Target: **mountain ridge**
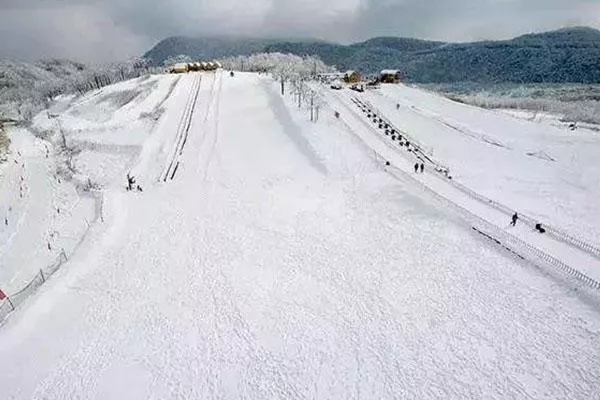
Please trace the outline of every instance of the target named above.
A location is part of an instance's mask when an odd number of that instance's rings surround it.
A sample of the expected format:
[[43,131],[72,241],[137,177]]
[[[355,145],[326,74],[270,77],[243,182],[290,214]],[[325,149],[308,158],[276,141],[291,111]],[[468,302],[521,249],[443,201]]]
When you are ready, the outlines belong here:
[[600,83],[600,31],[587,27],[571,27],[540,33],[529,33],[505,40],[487,40],[464,43],[444,42],[402,37],[376,37],[360,42],[345,45],[318,40],[294,39],[201,38],[177,37],[167,38],[145,54],[157,66],[169,57],[182,54],[195,58],[218,58],[262,52],[276,52],[319,56],[326,64],[335,65],[339,70],[355,69],[367,74],[372,74],[386,68],[400,69],[408,81],[428,83],[469,81],[491,83],[495,82]]

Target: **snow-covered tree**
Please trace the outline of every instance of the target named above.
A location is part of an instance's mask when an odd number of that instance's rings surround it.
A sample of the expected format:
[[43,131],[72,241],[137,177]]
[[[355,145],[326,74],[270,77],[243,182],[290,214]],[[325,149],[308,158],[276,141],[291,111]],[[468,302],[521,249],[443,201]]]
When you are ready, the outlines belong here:
[[[254,55],[233,57],[227,58],[220,61],[225,69],[250,72],[269,73],[280,83],[282,96],[285,92],[285,87],[287,82],[296,82],[304,80],[314,75],[325,72],[330,72],[335,69],[326,65],[317,57],[309,56],[302,57],[290,54],[274,53],[259,53]],[[293,83],[295,92],[299,94],[300,87],[297,83]]]
[[170,57],[166,59],[163,63],[164,67],[168,67],[175,64],[182,63],[188,63],[193,61],[190,56],[185,55],[181,54],[179,55]]

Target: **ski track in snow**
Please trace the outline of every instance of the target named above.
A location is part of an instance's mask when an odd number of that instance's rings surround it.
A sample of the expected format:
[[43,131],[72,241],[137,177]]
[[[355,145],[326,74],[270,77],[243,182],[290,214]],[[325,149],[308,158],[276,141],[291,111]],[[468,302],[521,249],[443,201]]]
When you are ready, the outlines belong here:
[[[0,389],[6,398],[93,398],[161,399],[170,398],[393,399],[591,399],[597,392],[600,375],[600,316],[597,298],[589,298],[474,235],[465,221],[439,206],[406,176],[390,177],[368,147],[356,140],[343,123],[324,111],[318,124],[307,122],[305,112],[296,110],[292,100],[275,97],[276,84],[257,75],[237,73],[235,79],[218,74],[204,76],[177,180],[165,184],[148,180],[143,194],[132,194],[115,187],[106,194],[106,225],[95,228],[73,260],[0,328]],[[141,177],[161,170],[174,138],[177,123],[193,80],[188,75],[180,80],[163,118],[136,166]]]

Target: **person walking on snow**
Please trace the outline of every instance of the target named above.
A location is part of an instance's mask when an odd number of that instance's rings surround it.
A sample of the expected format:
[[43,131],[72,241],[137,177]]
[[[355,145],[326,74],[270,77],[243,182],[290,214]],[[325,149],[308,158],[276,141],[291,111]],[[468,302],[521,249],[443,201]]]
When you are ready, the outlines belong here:
[[424,163],[421,163],[420,166],[420,172],[423,173],[424,171]]
[[418,173],[419,167],[419,163],[415,163],[414,167],[415,173]]
[[133,186],[136,182],[135,178],[128,173],[127,176],[128,185],[127,187],[127,191],[131,191],[133,188]]
[[518,214],[515,212],[512,217],[511,225],[514,227],[514,225],[515,227],[518,219]]

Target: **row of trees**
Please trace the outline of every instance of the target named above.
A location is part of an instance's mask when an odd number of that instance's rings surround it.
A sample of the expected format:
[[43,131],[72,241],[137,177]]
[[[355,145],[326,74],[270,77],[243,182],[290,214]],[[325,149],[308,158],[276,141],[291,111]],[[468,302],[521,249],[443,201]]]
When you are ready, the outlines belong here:
[[10,140],[7,135],[1,124],[0,125],[0,162],[2,162],[5,160],[5,156],[8,150],[9,144],[10,144]]
[[145,59],[135,58],[124,62],[100,66],[91,67],[65,60],[51,60],[32,63],[0,61],[0,121],[19,122],[27,122],[39,111],[49,106],[50,101],[58,95],[76,93],[82,94],[88,91],[101,88],[117,82],[142,76],[151,73],[159,72],[160,68],[151,67]]

